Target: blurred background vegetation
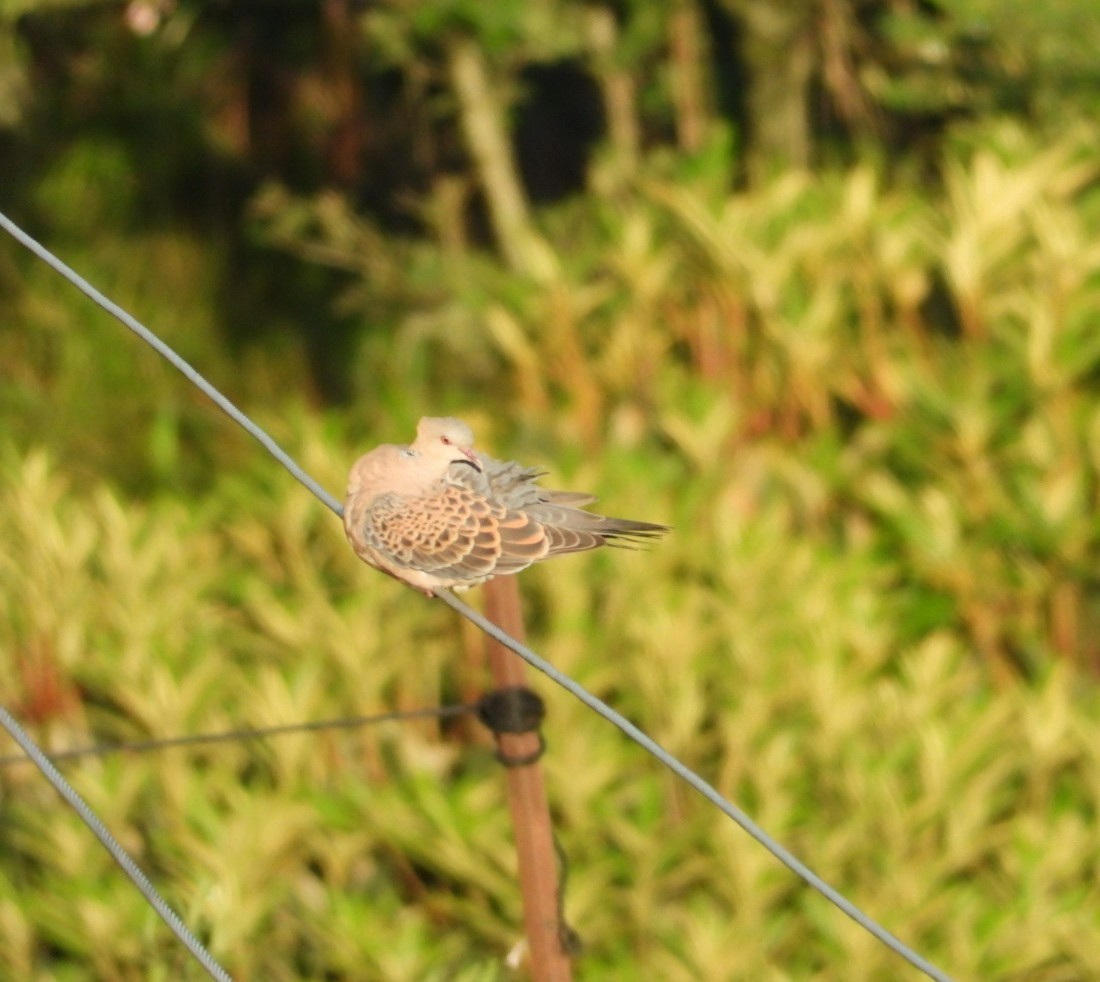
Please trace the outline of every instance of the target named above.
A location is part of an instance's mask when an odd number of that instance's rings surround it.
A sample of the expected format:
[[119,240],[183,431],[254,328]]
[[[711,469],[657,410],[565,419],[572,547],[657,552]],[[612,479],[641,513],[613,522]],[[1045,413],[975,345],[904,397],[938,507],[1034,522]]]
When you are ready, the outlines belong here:
[[[535,648],[639,722],[910,944],[960,978],[1070,980],[1100,977],[1100,699],[1100,14],[1093,0],[590,0],[307,0],[242,4],[209,0],[0,0],[0,208],[181,351],[338,493],[353,456],[375,442],[407,439],[421,413],[459,413],[493,452],[549,466],[554,483],[598,491],[608,511],[674,524],[675,535],[646,554],[576,557],[523,576]],[[451,616],[356,564],[331,517],[157,358],[13,242],[0,242],[0,692],[48,747],[322,718],[471,697],[484,685],[479,639]],[[69,765],[73,780],[237,978],[497,979],[522,925],[500,777],[483,738],[469,729],[422,724]],[[547,691],[550,794],[571,868],[566,912],[587,944],[580,979],[900,979],[901,964],[568,698]],[[0,772],[0,976],[15,979],[176,979],[195,975],[132,888],[29,768]]]

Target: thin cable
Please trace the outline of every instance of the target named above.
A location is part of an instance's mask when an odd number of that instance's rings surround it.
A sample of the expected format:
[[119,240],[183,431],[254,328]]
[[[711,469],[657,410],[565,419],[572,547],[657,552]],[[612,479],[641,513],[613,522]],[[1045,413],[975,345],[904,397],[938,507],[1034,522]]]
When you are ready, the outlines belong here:
[[446,590],[440,590],[435,594],[451,607],[544,674],[621,731],[706,798],[792,871],[862,927],[915,967],[937,982],[951,982],[950,978],[865,914],[768,834],[743,811],[723,797],[717,790],[628,720],[524,645],[502,631],[499,627]]
[[222,982],[232,982],[231,978],[161,896],[149,880],[90,807],[72,787],[8,711],[0,705],[0,723],[90,829],[177,937],[203,966],[210,976]]
[[[393,712],[389,713],[293,723],[255,729],[240,729],[211,733],[104,744],[97,744],[48,753],[48,757],[54,764],[90,756],[99,756],[127,752],[139,753],[177,747],[212,744],[242,740],[253,740],[296,733],[321,731],[333,729],[348,729],[388,722],[396,722],[420,719],[445,719],[476,712],[479,704],[473,703]],[[30,762],[25,755],[0,756],[0,767]]]
[[211,383],[155,334],[103,294],[0,212],[0,225],[22,244],[153,348],[205,394],[234,421],[263,445],[300,483],[337,514],[343,513],[340,504],[290,457],[269,434],[240,410]]
[[[436,594],[450,607],[554,681],[619,729],[705,797],[805,882],[910,964],[937,982],[952,982],[950,977],[912,950],[856,907],[764,831],[743,812],[720,795],[711,785],[669,753],[637,727],[563,673],[447,591],[441,590]],[[254,436],[306,487],[337,515],[342,516],[343,508],[278,447],[270,437],[154,334],[88,284],[59,259],[15,226],[0,212],[0,225],[98,304],[146,341],[200,387],[216,404]]]

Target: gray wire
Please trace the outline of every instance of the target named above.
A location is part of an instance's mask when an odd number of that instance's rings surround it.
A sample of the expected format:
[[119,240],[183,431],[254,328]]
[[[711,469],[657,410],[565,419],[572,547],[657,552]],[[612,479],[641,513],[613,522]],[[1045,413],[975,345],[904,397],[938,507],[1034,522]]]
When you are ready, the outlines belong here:
[[[566,690],[621,731],[699,792],[806,883],[902,958],[936,982],[952,982],[951,977],[933,965],[856,907],[755,823],[749,816],[723,797],[713,787],[637,727],[563,673],[447,591],[438,591],[437,595],[449,606]],[[301,469],[269,436],[154,334],[88,284],[59,259],[15,226],[0,212],[0,224],[48,264],[151,345],[205,392],[214,402],[258,440],[305,486],[339,517],[343,514],[342,506]]]
[[58,792],[91,830],[171,930],[212,977],[222,982],[232,982],[231,978],[161,896],[146,876],[93,811],[6,709],[0,706],[0,723],[20,746]]
[[257,440],[302,484],[327,506],[339,514],[343,512],[340,504],[289,456],[272,437],[227,398],[220,391],[168,345],[131,315],[104,295],[0,212],[0,226],[27,248],[153,348],[205,394],[232,419]]
[[[378,714],[300,722],[253,729],[239,729],[174,737],[154,738],[109,744],[97,744],[51,752],[48,756],[53,764],[93,756],[103,756],[119,753],[141,753],[177,747],[207,745],[233,741],[266,739],[283,735],[341,729],[350,729],[390,722],[400,722],[421,719],[447,719],[476,712],[476,704],[459,704]],[[22,754],[0,756],[0,767],[28,763],[28,758]]]
[[639,728],[569,677],[449,592],[441,589],[435,593],[443,601],[563,688],[621,731],[706,798],[792,871],[857,923],[911,964],[937,982],[951,982],[950,978],[865,914],[767,833],[744,812],[726,799],[711,785],[658,744]]

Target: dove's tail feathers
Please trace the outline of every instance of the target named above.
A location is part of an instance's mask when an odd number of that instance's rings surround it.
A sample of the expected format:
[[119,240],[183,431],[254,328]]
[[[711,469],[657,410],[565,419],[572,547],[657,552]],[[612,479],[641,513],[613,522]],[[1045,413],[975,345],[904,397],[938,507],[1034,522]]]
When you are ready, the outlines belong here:
[[557,555],[590,550],[605,545],[629,548],[633,544],[662,536],[670,530],[667,526],[646,522],[607,517],[569,506],[563,506],[555,502],[539,505],[529,511],[532,517],[544,527],[549,547],[547,555]]
[[648,541],[662,537],[670,531],[670,527],[659,524],[625,519],[611,518],[605,518],[608,527],[601,533],[607,546],[622,548],[634,548]]
[[548,546],[548,556],[553,556],[586,551],[597,548],[605,544],[603,537],[596,533],[591,531],[556,525],[545,525],[544,529]]

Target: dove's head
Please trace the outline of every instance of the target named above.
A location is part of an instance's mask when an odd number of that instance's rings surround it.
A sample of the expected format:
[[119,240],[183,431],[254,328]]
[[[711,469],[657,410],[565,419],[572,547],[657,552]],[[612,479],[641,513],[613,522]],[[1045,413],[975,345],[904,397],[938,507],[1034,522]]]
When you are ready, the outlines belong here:
[[448,466],[452,463],[468,463],[480,472],[482,468],[481,462],[473,448],[474,438],[470,427],[462,421],[452,417],[424,417],[418,423],[416,439],[410,449],[430,461],[444,463]]
[[349,499],[356,497],[368,503],[381,495],[389,493],[414,496],[424,494],[445,475],[450,462],[444,459],[431,459],[407,446],[383,444],[358,459],[350,471],[347,494]]

